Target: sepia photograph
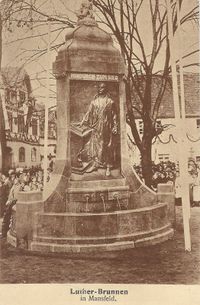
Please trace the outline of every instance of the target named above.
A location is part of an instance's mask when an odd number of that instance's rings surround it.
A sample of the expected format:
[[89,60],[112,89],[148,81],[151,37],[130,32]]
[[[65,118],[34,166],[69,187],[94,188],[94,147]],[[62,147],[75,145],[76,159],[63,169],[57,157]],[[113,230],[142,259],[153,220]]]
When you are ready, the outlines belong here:
[[200,103],[199,38],[199,0],[0,0],[0,293],[3,305],[60,305],[98,302],[103,305],[111,303],[145,305],[200,305],[200,212]]

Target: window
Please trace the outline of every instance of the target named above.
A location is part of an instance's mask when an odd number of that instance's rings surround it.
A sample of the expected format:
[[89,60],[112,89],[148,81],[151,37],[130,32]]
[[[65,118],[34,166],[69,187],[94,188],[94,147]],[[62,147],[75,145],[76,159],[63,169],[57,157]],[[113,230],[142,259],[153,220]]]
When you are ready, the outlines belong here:
[[32,135],[37,136],[37,119],[32,119]]
[[40,137],[44,137],[44,120],[40,120]]
[[18,117],[18,132],[20,133],[24,132],[24,116],[20,115]]
[[200,129],[200,119],[197,119],[196,122],[197,129]]
[[13,90],[11,92],[11,102],[14,104],[16,104],[17,100],[17,92]]
[[156,129],[161,127],[162,125],[161,120],[157,120],[156,122],[156,126],[155,124]]
[[196,156],[196,162],[199,163],[200,163],[200,156]]
[[8,89],[6,89],[5,98],[6,102],[9,103],[10,101],[10,90]]
[[143,121],[139,121],[139,134],[142,135],[143,133]]
[[32,162],[36,162],[36,155],[37,151],[36,148],[32,148],[31,153],[31,160]]
[[20,105],[23,105],[24,101],[25,103],[26,96],[25,92],[21,91],[19,93],[19,98],[20,102],[19,100]]
[[55,138],[56,136],[56,127],[54,123],[49,123],[48,136],[51,138]]
[[158,158],[160,162],[164,161],[163,162],[169,161],[169,159],[170,155],[168,154],[158,154]]
[[9,123],[10,131],[13,131],[13,118],[12,113],[9,112],[8,115],[8,119]]
[[19,162],[25,162],[25,148],[24,147],[20,147],[19,150]]

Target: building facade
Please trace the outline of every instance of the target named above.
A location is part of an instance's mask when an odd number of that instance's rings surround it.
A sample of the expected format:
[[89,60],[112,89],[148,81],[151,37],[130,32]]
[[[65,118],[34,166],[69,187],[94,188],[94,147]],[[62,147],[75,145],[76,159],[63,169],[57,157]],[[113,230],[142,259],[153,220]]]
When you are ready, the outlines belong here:
[[[187,150],[188,160],[192,160],[200,166],[200,87],[200,83],[199,74],[195,73],[188,73],[184,75],[185,102],[186,112],[186,117],[185,121],[186,127],[186,136]],[[156,123],[163,125],[161,126],[166,126],[165,130],[156,138],[154,138],[152,148],[152,159],[156,164],[162,161],[167,161],[169,160],[178,164],[177,147],[176,124],[174,116],[173,98],[172,89],[170,82],[166,89],[160,108],[159,115]],[[128,136],[129,153],[131,160],[132,164],[140,165],[140,154],[138,149],[134,143],[130,130],[129,129]],[[138,131],[141,138],[143,134],[143,123],[141,119],[137,116],[136,122]],[[157,84],[153,84],[153,90],[156,90],[156,85]],[[154,83],[157,81],[155,78]]]
[[[1,116],[3,122],[1,130],[1,139],[5,139],[4,148],[5,152],[3,161],[1,155],[0,170],[2,167],[6,170],[19,167],[29,167],[42,165],[42,161],[44,157],[44,105],[35,102],[37,101],[32,94],[31,82],[28,74],[24,69],[11,67],[7,67],[2,69],[0,77]],[[49,110],[48,135],[48,155],[49,161],[55,160],[56,146],[56,113],[55,109]],[[3,140],[0,151],[0,156],[2,153]]]
[[[56,107],[52,107],[49,109],[48,116],[48,156],[49,162],[50,164],[52,160],[54,162],[56,157],[56,153],[57,133],[57,122]],[[40,150],[41,156],[41,164],[43,167],[44,149],[44,132],[45,120],[45,116],[44,107],[42,107],[40,113],[40,122],[39,126],[40,130],[40,142],[41,152]]]
[[3,161],[5,170],[12,168],[28,166],[27,167],[38,165],[40,162],[40,148],[39,125],[39,117],[35,109],[35,100],[32,94],[30,79],[28,74],[24,69],[11,67],[2,68],[0,80],[0,92],[3,111],[3,116],[5,132],[6,145],[5,152],[5,156]]

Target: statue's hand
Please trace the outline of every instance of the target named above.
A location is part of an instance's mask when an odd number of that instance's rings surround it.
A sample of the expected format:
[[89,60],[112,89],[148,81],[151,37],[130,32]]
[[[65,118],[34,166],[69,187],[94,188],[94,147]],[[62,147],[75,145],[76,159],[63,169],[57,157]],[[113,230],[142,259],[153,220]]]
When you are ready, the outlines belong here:
[[79,127],[82,127],[83,126],[83,122],[81,122],[77,123],[78,128]]
[[117,128],[115,127],[113,127],[112,132],[115,136],[117,133]]
[[111,139],[108,144],[108,148],[110,148],[112,144],[112,143]]

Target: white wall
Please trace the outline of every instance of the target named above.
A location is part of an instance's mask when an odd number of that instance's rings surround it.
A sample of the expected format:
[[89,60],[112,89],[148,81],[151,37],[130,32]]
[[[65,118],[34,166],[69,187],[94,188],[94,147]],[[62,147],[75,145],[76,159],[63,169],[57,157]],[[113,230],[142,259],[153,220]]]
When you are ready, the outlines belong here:
[[[12,167],[25,167],[25,166],[29,167],[38,165],[41,163],[40,158],[40,151],[41,147],[36,145],[32,145],[25,143],[21,142],[7,141],[7,147],[13,148],[12,149],[13,154],[12,159]],[[25,149],[25,162],[19,162],[19,149],[20,147],[24,147]],[[36,148],[36,161],[33,162],[31,159],[31,152],[32,148]]]
[[[161,119],[162,125],[171,124],[166,131],[162,133],[153,145],[152,150],[152,160],[158,164],[160,155],[162,154],[164,158],[169,156],[169,160],[174,162],[178,162],[177,147],[177,143],[174,142],[173,139],[177,140],[176,134],[175,123],[175,119]],[[196,122],[197,118],[186,118],[186,128],[187,134],[191,140],[196,141],[194,140],[200,139],[200,129],[197,128]],[[197,156],[200,156],[200,140],[196,142],[193,142],[187,139],[187,145],[188,149],[187,150],[188,158],[194,158],[195,162]],[[129,152],[130,159],[132,164],[140,164],[140,154],[138,149],[128,140]],[[129,126],[127,126],[127,131],[130,137],[133,139],[131,135],[131,131]],[[139,128],[139,119],[136,123]],[[174,138],[169,139],[171,134]],[[170,143],[167,143],[169,140],[170,139]]]

